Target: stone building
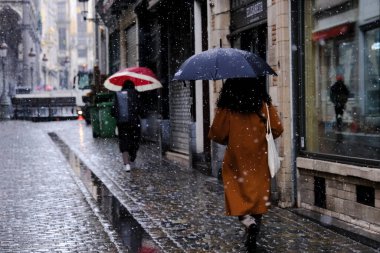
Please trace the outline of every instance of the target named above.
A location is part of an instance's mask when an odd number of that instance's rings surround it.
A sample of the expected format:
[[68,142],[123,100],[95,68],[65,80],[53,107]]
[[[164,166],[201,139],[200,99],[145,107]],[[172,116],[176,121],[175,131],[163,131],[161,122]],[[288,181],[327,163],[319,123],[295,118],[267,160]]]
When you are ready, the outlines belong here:
[[8,46],[8,52],[5,61],[5,69],[3,74],[5,75],[5,89],[8,94],[12,95],[16,92],[16,88],[28,92],[33,89],[34,85],[40,81],[40,77],[39,72],[40,68],[39,59],[40,51],[41,31],[40,0],[16,0],[14,1],[0,1],[0,42],[5,42]]
[[[379,97],[379,54],[380,50],[379,17],[379,6],[377,1],[363,0],[341,0],[332,2],[325,0],[302,1],[288,0],[235,0],[215,1],[189,0],[185,1],[155,0],[125,1],[97,1],[98,11],[105,20],[113,20],[107,24],[110,31],[109,64],[111,73],[123,67],[137,65],[150,67],[158,76],[165,88],[144,94],[147,108],[143,128],[145,137],[160,144],[162,155],[178,160],[190,168],[195,168],[215,177],[219,175],[225,147],[211,142],[206,138],[210,123],[214,117],[215,103],[222,85],[222,81],[200,81],[183,83],[171,81],[175,71],[185,59],[197,52],[218,47],[233,47],[255,52],[265,59],[279,76],[267,76],[267,88],[280,114],[285,131],[277,143],[282,162],[280,171],[272,181],[272,198],[282,207],[297,207],[302,210],[331,217],[374,233],[379,233],[380,215]],[[329,88],[336,80],[338,75],[349,87],[350,93],[343,116],[343,129],[339,132],[335,122],[334,107],[329,97]]]
[[[380,5],[378,1],[363,0],[349,1],[338,1],[317,0],[303,3],[293,3],[294,12],[299,14],[297,27],[302,27],[294,44],[298,53],[293,54],[298,58],[293,67],[299,73],[293,87],[298,87],[299,101],[295,105],[299,107],[298,140],[299,150],[296,160],[298,176],[297,180],[297,206],[335,218],[376,233],[379,239],[380,227],[380,110],[379,89],[380,79]],[[338,80],[343,81],[349,91],[343,113],[337,113],[337,105],[333,103],[331,86]],[[340,127],[336,123],[342,122]]]
[[[244,1],[232,0],[230,1],[210,1],[209,6],[209,48],[219,47],[220,42],[222,46],[229,47],[229,46],[258,53],[277,72],[278,77],[268,76],[267,81],[268,90],[271,97],[281,116],[285,130],[281,138],[277,141],[280,155],[282,156],[282,168],[272,183],[272,195],[274,199],[279,201],[279,205],[283,207],[295,206],[295,187],[293,183],[296,179],[294,163],[294,153],[291,152],[294,148],[292,128],[293,124],[292,120],[291,91],[292,85],[290,47],[290,29],[289,25],[290,15],[290,7],[288,1],[267,1],[263,0],[259,1]],[[213,175],[217,174],[220,167],[224,152],[224,147],[217,144],[213,143],[212,150],[213,150],[212,169]],[[213,115],[215,108],[215,103],[222,85],[220,81],[218,82],[210,82],[211,105],[210,112]]]
[[60,67],[58,61],[58,57],[60,45],[59,36],[62,36],[58,34],[59,30],[57,25],[57,21],[59,22],[63,18],[61,12],[66,9],[62,9],[58,13],[58,6],[56,1],[41,0],[41,5],[42,32],[41,41],[41,51],[42,49],[41,60],[42,58],[41,64],[42,68],[41,69],[42,82],[38,85],[40,90],[59,89],[59,75]]

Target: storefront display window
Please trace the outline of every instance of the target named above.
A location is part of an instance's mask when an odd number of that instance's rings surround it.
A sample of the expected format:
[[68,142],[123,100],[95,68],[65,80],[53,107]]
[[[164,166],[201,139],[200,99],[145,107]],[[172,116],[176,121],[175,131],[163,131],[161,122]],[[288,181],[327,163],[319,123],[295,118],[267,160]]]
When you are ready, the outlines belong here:
[[366,70],[368,70],[364,72],[364,80],[366,88],[365,89],[367,93],[367,97],[365,109],[367,115],[373,117],[380,117],[380,54],[380,27],[372,30],[365,32],[364,39],[365,48],[364,61],[364,65]]
[[[338,9],[339,6],[321,5],[321,1],[317,0],[305,5],[305,66],[305,106],[305,149],[309,152],[342,157],[346,159],[354,158],[372,160],[380,160],[380,28],[376,26],[369,30],[363,30],[355,19],[346,20],[347,12],[355,13],[356,4],[335,12],[330,9]],[[315,8],[317,4],[319,8]]]

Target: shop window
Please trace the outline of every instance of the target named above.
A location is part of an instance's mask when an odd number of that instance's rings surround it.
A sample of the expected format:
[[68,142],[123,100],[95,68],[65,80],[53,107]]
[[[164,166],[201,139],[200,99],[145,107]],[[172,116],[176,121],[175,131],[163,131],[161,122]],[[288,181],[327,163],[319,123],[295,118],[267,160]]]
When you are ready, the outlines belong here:
[[314,201],[315,206],[321,207],[322,208],[326,208],[326,187],[325,178],[315,176],[314,179]]
[[[364,67],[367,71],[364,72],[364,81],[367,100],[366,98],[365,103],[365,115],[368,117],[380,118],[380,108],[380,27],[372,30],[365,32],[364,37],[364,46],[365,50],[364,59]],[[373,126],[374,121],[371,125]]]
[[357,185],[356,188],[356,190],[357,202],[362,204],[374,207],[375,205],[375,191],[373,187],[370,187],[361,185]]
[[67,45],[66,34],[67,33],[66,28],[59,28],[58,31],[58,35],[59,39],[58,44],[59,42],[59,49],[61,50],[65,50],[67,49]]
[[[362,30],[354,20],[348,23],[344,18],[350,9],[341,8],[337,11],[323,10],[313,8],[313,3],[319,3],[323,1],[312,1],[305,4],[305,138],[305,150],[312,153],[335,156],[347,160],[353,159],[360,160],[364,162],[380,160],[380,29],[378,25],[368,30]],[[358,5],[351,5],[353,9]]]

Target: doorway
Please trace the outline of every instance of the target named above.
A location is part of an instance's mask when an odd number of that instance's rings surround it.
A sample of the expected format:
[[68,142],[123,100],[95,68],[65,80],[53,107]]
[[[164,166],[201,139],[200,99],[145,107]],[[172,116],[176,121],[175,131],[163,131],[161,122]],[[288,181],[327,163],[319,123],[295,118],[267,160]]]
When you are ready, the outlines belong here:
[[254,27],[250,29],[245,30],[233,36],[232,42],[232,46],[239,49],[244,50],[251,52],[253,52],[260,56],[262,59],[266,60],[267,44],[267,23],[265,23]]

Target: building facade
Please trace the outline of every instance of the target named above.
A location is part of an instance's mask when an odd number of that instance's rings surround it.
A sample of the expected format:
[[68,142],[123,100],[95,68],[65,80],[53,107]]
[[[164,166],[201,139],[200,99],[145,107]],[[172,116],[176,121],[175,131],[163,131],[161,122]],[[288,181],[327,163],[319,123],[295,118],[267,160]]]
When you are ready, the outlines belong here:
[[[297,45],[300,50],[298,69],[301,97],[299,107],[301,111],[299,129],[299,143],[300,151],[297,158],[298,176],[298,206],[343,220],[371,231],[380,232],[380,127],[380,77],[380,6],[378,1],[361,0],[345,1],[335,1],[315,0],[297,4],[295,11],[301,14],[299,20],[303,28]],[[348,89],[347,95],[337,95],[343,97],[343,111],[339,112],[339,107],[334,99],[335,93],[333,86],[337,81],[343,82]]]
[[80,4],[75,1],[51,1],[41,0],[42,30],[41,51],[41,77],[40,90],[59,90],[88,89],[94,66],[97,64],[95,41],[95,29],[96,23],[94,18],[95,10],[91,8],[92,1],[87,5]]
[[[41,63],[42,67],[41,70],[42,82],[38,86],[38,90],[44,91],[49,90],[55,90],[59,88],[60,83],[59,76],[60,72],[59,55],[59,49],[60,45],[59,40],[59,30],[57,24],[57,18],[58,6],[56,1],[41,0],[41,5],[42,30],[41,47],[42,52],[41,56],[42,60]],[[59,20],[61,17],[61,10],[58,15]]]
[[[292,131],[294,124],[292,121],[292,89],[290,38],[290,28],[289,24],[290,16],[290,7],[288,1],[242,1],[232,0],[230,1],[211,1],[209,4],[209,19],[210,48],[222,46],[230,46],[257,53],[277,72],[278,76],[268,76],[266,81],[269,93],[282,118],[285,131],[277,143],[280,155],[282,159],[281,169],[274,180],[272,180],[272,197],[281,207],[289,207],[295,205],[296,187],[293,183],[296,179],[294,159],[296,155],[293,142],[294,134]],[[222,163],[225,147],[212,142],[212,174],[218,176]],[[216,100],[222,85],[220,81],[210,81],[211,106],[210,113],[213,118]]]
[[71,89],[73,85],[72,82],[72,74],[70,70],[70,63],[71,65],[70,56],[70,49],[72,46],[70,39],[70,24],[71,20],[70,18],[70,14],[72,10],[70,5],[68,1],[56,1],[57,7],[56,23],[58,35],[58,53],[57,57],[58,67],[58,76],[59,80],[58,85],[58,89]]
[[40,63],[39,58],[40,52],[41,30],[40,1],[36,0],[16,1],[0,1],[0,42],[5,42],[8,46],[8,53],[4,60],[5,69],[1,71],[5,78],[5,93],[13,96],[18,88],[26,92],[30,92],[40,81]]
[[[272,197],[282,207],[298,207],[333,217],[374,232],[379,232],[380,203],[379,100],[379,4],[369,0],[328,1],[324,0],[303,1],[287,0],[246,0],[206,1],[196,0],[180,1],[160,0],[122,1],[113,0],[96,2],[109,30],[109,75],[121,68],[137,65],[150,67],[157,75],[163,85],[163,89],[142,94],[146,108],[143,127],[144,137],[159,143],[163,155],[182,162],[190,168],[195,168],[215,177],[219,177],[225,147],[211,142],[206,138],[215,110],[215,104],[222,86],[222,81],[173,82],[172,77],[183,61],[195,53],[218,47],[233,47],[257,53],[275,70],[278,76],[268,76],[266,81],[269,93],[280,114],[285,131],[277,143],[282,162],[280,171],[272,181]],[[335,109],[330,97],[330,88],[337,79],[344,81],[350,90],[342,116],[335,115]],[[341,124],[338,130],[337,118]]]

